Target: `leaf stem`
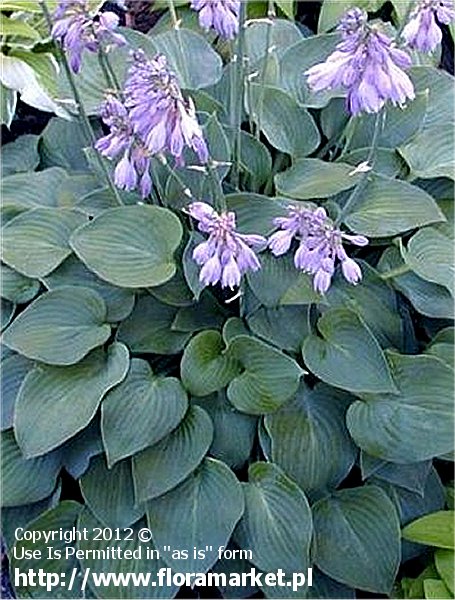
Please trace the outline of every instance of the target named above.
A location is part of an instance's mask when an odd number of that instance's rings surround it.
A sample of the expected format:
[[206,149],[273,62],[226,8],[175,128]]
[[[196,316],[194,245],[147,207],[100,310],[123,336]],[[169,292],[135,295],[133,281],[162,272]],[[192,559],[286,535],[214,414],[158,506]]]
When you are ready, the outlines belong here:
[[[357,184],[342,208],[335,222],[335,225],[339,225],[344,219],[347,214],[357,200],[359,196],[364,190],[365,187],[368,182],[368,178],[370,170],[366,170],[362,175]],[[386,112],[379,111],[376,116],[372,141],[369,153],[366,161],[371,168],[373,168],[374,164],[377,146],[379,138],[379,134],[383,127]]]
[[[270,47],[272,36],[272,29],[274,25],[274,19],[276,16],[274,4],[274,0],[268,0],[268,8],[267,15],[268,19],[266,37],[266,44],[264,62],[261,73],[260,84],[260,92],[257,118],[256,137],[259,141],[262,122],[262,115],[265,92],[265,82],[269,63]],[[251,112],[251,105],[250,110]]]
[[411,267],[408,265],[404,264],[399,267],[392,269],[381,274],[380,273],[380,277],[382,280],[386,280],[394,278],[412,271]]
[[[101,171],[114,197],[119,205],[124,205],[117,190],[101,157],[94,148],[94,146],[97,140],[87,115],[72,72],[65,53],[59,44],[56,44],[58,49],[59,56],[63,65],[67,77],[78,111],[79,116],[89,145],[93,148],[95,157]],[[45,0],[39,0],[40,5],[50,33],[52,33],[52,22],[50,14],[46,4]]]

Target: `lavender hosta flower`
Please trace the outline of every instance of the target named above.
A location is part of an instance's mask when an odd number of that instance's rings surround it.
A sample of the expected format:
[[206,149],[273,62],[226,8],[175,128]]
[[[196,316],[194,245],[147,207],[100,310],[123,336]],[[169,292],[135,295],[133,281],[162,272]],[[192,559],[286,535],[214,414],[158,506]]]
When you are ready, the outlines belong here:
[[436,20],[444,24],[448,24],[455,19],[455,10],[453,0],[420,0],[411,14],[410,19],[404,28],[402,34],[403,37],[411,48],[424,52],[432,52],[442,42],[442,32]]
[[356,284],[361,280],[362,276],[361,270],[358,264],[348,256],[343,246],[343,241],[360,246],[368,245],[368,239],[363,236],[346,234],[335,227],[323,208],[310,209],[291,205],[288,209],[288,216],[274,219],[274,224],[280,229],[269,237],[268,245],[274,256],[284,255],[290,248],[292,243],[295,239],[299,244],[294,256],[294,263],[296,268],[313,275],[313,287],[318,293],[325,294],[329,289],[337,261],[341,262],[342,274],[349,283]]
[[252,248],[259,249],[265,247],[267,243],[266,239],[259,235],[249,235],[241,234],[236,231],[235,212],[224,212],[219,214],[209,205],[203,202],[194,202],[188,206],[188,212],[198,223],[199,231],[210,234],[208,239],[197,246],[193,252],[193,259],[201,268],[199,280],[206,286],[221,283],[221,288],[228,288],[232,289],[240,284],[242,275],[249,271],[257,271],[260,267],[260,261]]
[[239,27],[240,0],[192,0],[190,6],[199,13],[199,23],[202,28],[206,30],[213,29],[222,37],[226,39],[232,39],[237,35]]
[[105,43],[120,46],[126,43],[125,37],[114,32],[119,23],[119,18],[115,13],[109,12],[100,13],[91,16],[87,0],[61,0],[58,5],[53,15],[54,24],[52,30],[52,37],[61,42],[64,49],[68,54],[68,58],[71,69],[76,73],[80,72],[83,50],[94,52],[98,51],[101,43]]
[[134,131],[140,138],[151,155],[164,152],[168,152],[173,155],[178,164],[183,164],[183,151],[186,145],[195,152],[202,163],[206,163],[208,159],[208,151],[203,136],[202,131],[196,118],[194,106],[191,99],[185,101],[175,75],[168,67],[166,57],[162,55],[158,55],[149,61],[142,50],[132,52],[133,62],[129,70],[124,92],[126,100],[126,104]]
[[121,189],[131,191],[138,187],[143,198],[147,197],[150,193],[152,188],[152,182],[149,171],[150,167],[150,155],[142,142],[135,134],[126,108],[115,96],[107,96],[101,111],[101,117],[103,121],[110,129],[109,134],[99,139],[95,145],[95,149],[108,159],[113,160],[122,155],[114,171],[114,183]]
[[407,53],[395,47],[391,39],[376,28],[367,24],[367,14],[357,7],[346,12],[338,27],[343,39],[337,46],[335,51],[322,63],[316,64],[305,72],[309,87],[315,92],[329,89],[344,88],[347,92],[347,107],[351,114],[356,115],[362,112],[377,113],[389,100],[395,105],[403,106],[407,100],[413,100],[415,96],[413,84],[404,70],[411,66],[411,59]]

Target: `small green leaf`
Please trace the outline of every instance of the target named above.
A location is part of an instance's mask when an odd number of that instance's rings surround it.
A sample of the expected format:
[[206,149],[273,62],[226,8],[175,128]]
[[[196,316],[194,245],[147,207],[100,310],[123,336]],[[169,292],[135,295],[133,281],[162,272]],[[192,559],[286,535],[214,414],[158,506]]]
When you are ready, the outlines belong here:
[[426,515],[409,524],[403,529],[402,534],[404,538],[410,541],[446,549],[454,550],[454,534],[455,512],[446,510],[447,511],[440,511]]
[[437,571],[452,595],[454,595],[455,567],[455,553],[453,550],[439,549],[435,553],[435,563]]

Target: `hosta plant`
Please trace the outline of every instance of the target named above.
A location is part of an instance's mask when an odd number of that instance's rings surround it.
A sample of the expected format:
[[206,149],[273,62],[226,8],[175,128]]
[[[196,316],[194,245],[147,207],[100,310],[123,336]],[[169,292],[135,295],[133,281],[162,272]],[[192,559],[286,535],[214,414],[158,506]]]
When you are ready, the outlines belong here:
[[[193,597],[198,591],[175,587],[79,587],[87,572],[155,572],[164,566],[182,572],[286,571],[287,575],[313,567],[313,587],[302,589],[295,597],[346,598],[407,594],[430,540],[412,536],[413,522],[445,508],[444,486],[453,456],[453,77],[440,67],[441,40],[448,39],[455,12],[450,1],[323,0],[316,31],[302,23],[306,2],[242,2],[227,0],[159,3],[160,19],[146,34],[121,25],[122,1],[114,12],[83,0],[54,3],[37,1],[47,51],[56,65],[53,102],[64,111],[52,117],[39,135],[22,135],[2,148],[2,501],[3,533],[12,569],[79,574],[75,589],[16,586],[17,597]],[[18,526],[32,531],[103,528],[150,529],[149,547],[162,553],[159,560],[101,561],[87,553],[79,560],[27,559],[22,550],[41,547],[13,537]],[[222,588],[200,592],[221,597],[289,597],[290,588]],[[251,551],[250,561],[219,559],[220,547]],[[74,540],[78,550],[104,549],[111,541]],[[165,549],[202,549],[204,556],[178,559]],[[137,537],[114,543],[125,549],[138,547]],[[437,580],[448,585],[435,553]]]

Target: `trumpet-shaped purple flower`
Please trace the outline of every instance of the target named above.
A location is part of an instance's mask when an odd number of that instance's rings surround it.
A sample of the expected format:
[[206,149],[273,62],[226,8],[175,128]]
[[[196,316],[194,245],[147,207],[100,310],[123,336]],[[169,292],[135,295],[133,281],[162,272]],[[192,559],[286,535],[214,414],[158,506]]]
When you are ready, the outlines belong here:
[[141,139],[151,155],[163,152],[169,152],[174,156],[178,164],[183,164],[183,151],[185,146],[189,147],[195,152],[202,163],[208,162],[208,151],[203,136],[202,131],[196,118],[194,106],[191,99],[185,100],[174,74],[168,67],[166,57],[158,54],[154,59],[148,60],[143,51],[139,50],[132,53],[134,61],[129,70],[124,92],[126,100],[125,102],[135,134]]
[[337,46],[336,50],[322,63],[316,64],[305,72],[309,87],[314,91],[338,88],[344,88],[347,92],[347,107],[351,114],[356,115],[362,112],[377,113],[389,99],[394,105],[404,105],[406,101],[415,98],[413,85],[409,77],[403,70],[411,66],[411,59],[407,53],[395,47],[391,39],[376,28],[367,24],[367,13],[357,8],[347,10],[338,27],[343,39]]
[[120,46],[126,44],[125,38],[121,35],[114,32],[119,22],[118,16],[112,12],[98,13],[91,16],[87,0],[61,0],[53,16],[54,24],[52,30],[53,38],[60,41],[68,54],[68,58],[71,69],[76,73],[80,71],[83,51],[97,52],[102,43]]
[[237,35],[239,27],[240,0],[191,0],[191,8],[195,10],[199,13],[199,23],[202,28],[206,30],[213,29],[222,37],[226,39],[232,39]]
[[202,266],[199,278],[204,285],[215,285],[220,282],[222,288],[228,288],[232,289],[240,284],[242,275],[249,270],[256,271],[260,268],[260,262],[252,248],[260,249],[266,246],[267,242],[265,238],[259,235],[249,235],[241,234],[236,231],[235,212],[224,212],[219,214],[209,205],[203,202],[194,202],[188,206],[188,213],[198,221],[198,227],[200,231],[209,234],[208,239],[197,246],[193,252],[193,258],[197,264]]
[[149,171],[150,167],[150,154],[141,141],[135,134],[126,108],[115,96],[108,96],[102,108],[101,113],[102,120],[110,129],[109,134],[99,139],[95,145],[95,149],[108,159],[112,160],[122,155],[114,171],[114,183],[121,189],[131,191],[138,187],[143,198],[147,197],[151,192],[152,182]]
[[274,224],[279,227],[278,231],[272,234],[268,241],[268,245],[274,255],[279,256],[285,254],[290,248],[293,241],[297,240],[299,245],[294,255],[294,263],[296,268],[313,275],[313,286],[316,291],[323,294],[329,290],[337,261],[341,262],[342,274],[349,283],[356,284],[361,280],[362,276],[360,267],[353,259],[349,258],[343,246],[343,241],[360,246],[368,245],[368,239],[363,236],[346,234],[335,227],[323,208],[313,209],[289,205],[287,216],[274,219]]
[[441,43],[442,37],[442,33],[436,19],[441,23],[448,24],[455,19],[455,10],[453,0],[420,0],[411,14],[410,20],[403,29],[402,36],[411,48],[424,52],[431,52]]

